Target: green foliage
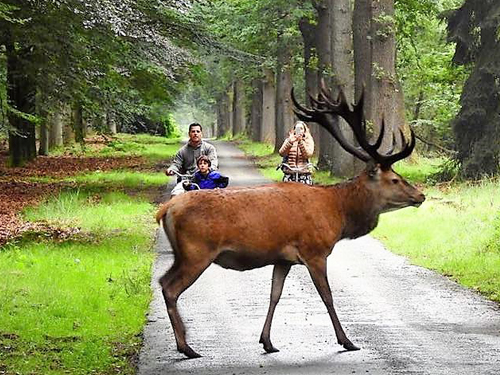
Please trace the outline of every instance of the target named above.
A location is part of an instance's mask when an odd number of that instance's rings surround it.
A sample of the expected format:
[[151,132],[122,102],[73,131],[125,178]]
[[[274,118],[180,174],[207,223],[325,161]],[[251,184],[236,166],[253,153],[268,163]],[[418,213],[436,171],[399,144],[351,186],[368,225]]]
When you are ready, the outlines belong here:
[[447,159],[439,166],[438,170],[429,176],[428,181],[430,183],[436,183],[454,181],[457,177],[459,173],[459,163],[454,159]]
[[[210,105],[227,90],[231,83],[237,78],[244,81],[247,87],[251,87],[251,79],[262,76],[262,66],[275,69],[278,37],[278,33],[281,37],[282,43],[292,52],[294,68],[302,65],[301,39],[298,24],[299,19],[303,17],[311,17],[312,7],[309,2],[278,0],[280,1],[258,1],[242,0],[230,1],[218,0],[209,2],[197,2],[192,11],[193,17],[206,26],[208,32],[223,44],[225,48],[219,46],[214,57],[214,46],[207,48],[203,57],[205,73],[198,76],[200,87],[199,91],[204,102]],[[239,52],[230,53],[232,47]],[[197,99],[196,103],[202,102]]]
[[[34,2],[27,0],[17,1],[11,0],[0,4],[0,17],[18,19],[24,22],[3,22],[0,26],[3,35],[10,35],[18,53],[22,53],[26,68],[23,72],[36,86],[40,93],[37,105],[38,115],[44,117],[53,110],[58,110],[60,103],[77,103],[83,107],[85,118],[98,125],[102,114],[112,110],[120,122],[126,124],[135,120],[135,116],[147,113],[152,106],[158,103],[171,106],[175,97],[190,74],[189,69],[194,62],[188,52],[174,45],[170,39],[173,35],[178,41],[193,30],[183,31],[184,26],[174,14],[186,10],[182,2],[177,0],[166,2],[156,0],[147,2],[130,0],[122,1],[88,1],[70,0]],[[35,112],[24,115],[34,116]],[[8,4],[14,2],[15,6]]]
[[441,12],[459,4],[460,0],[453,0],[437,2],[432,0],[417,1],[396,1],[397,49],[397,71],[403,87],[407,117],[414,128],[420,136],[432,142],[447,148],[454,148],[454,141],[450,123],[459,110],[459,99],[467,72],[464,68],[451,65],[454,47],[446,43],[446,34],[445,25],[439,17]]
[[166,132],[166,136],[169,138],[178,138],[181,136],[179,127],[173,115],[174,114],[169,113],[166,117],[164,121]]

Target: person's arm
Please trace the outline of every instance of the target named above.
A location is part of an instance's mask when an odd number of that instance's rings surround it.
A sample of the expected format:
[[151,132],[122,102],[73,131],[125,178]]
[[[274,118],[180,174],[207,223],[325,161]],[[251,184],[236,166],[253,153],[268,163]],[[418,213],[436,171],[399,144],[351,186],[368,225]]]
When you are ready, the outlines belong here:
[[213,174],[212,178],[215,183],[217,188],[223,188],[227,187],[229,182],[229,178],[226,176],[224,176],[216,172],[212,172]]
[[293,129],[291,130],[290,131],[288,136],[285,140],[279,150],[279,154],[284,157],[285,156],[287,156],[294,143],[297,139],[294,133]]
[[280,157],[281,156],[287,156],[293,144],[293,141],[292,143],[288,137],[283,143],[279,150]]
[[302,141],[299,141],[298,145],[301,151],[302,155],[303,155],[307,158],[309,158],[313,155],[314,149],[314,143],[312,142],[307,142],[304,140],[300,140]]
[[183,148],[176,153],[171,165],[169,166],[167,170],[167,174],[172,175],[173,175],[173,172],[169,173],[169,171],[174,171],[178,173],[182,170],[183,161],[184,157],[182,152]]

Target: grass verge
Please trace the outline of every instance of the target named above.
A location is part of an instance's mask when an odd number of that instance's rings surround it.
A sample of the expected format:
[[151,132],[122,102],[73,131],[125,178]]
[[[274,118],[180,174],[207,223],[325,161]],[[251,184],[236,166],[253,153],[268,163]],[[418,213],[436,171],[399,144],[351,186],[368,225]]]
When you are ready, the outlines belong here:
[[140,346],[140,335],[150,298],[149,280],[153,254],[151,250],[152,236],[154,225],[151,219],[154,210],[148,201],[139,199],[132,200],[123,193],[90,194],[76,191],[62,193],[36,208],[26,210],[25,217],[33,221],[47,221],[55,225],[81,228],[81,234],[63,241],[55,241],[38,236],[5,246],[0,252],[0,272],[10,282],[0,284],[0,344],[5,350],[0,351],[0,369],[8,373],[73,373],[77,374],[98,373],[134,373],[130,359],[136,355]]
[[478,290],[492,300],[500,302],[500,198],[497,193],[499,186],[498,181],[490,181],[474,185],[463,183],[444,189],[433,187],[425,189],[427,200],[419,209],[409,208],[381,215],[380,223],[372,235],[381,240],[392,251],[408,257],[413,263],[435,270],[456,280],[465,286]]
[[[131,374],[135,373],[135,361],[142,341],[141,334],[151,296],[150,288],[151,266],[154,259],[152,248],[154,230],[156,225],[153,219],[155,208],[151,201],[151,191],[168,182],[163,172],[121,170],[117,171],[96,172],[61,178],[52,177],[38,178],[38,182],[59,182],[68,189],[46,199],[36,207],[25,209],[22,215],[25,220],[44,224],[34,228],[51,228],[51,233],[36,229],[35,233],[27,232],[23,237],[0,248],[0,273],[7,282],[0,282],[0,373],[39,374],[67,373],[76,374]],[[119,136],[127,146],[135,143],[143,145],[136,154],[154,161],[157,156],[163,160],[171,157],[178,147],[177,141],[164,147],[165,139]],[[162,148],[160,153],[145,151],[154,149],[154,144],[159,144]]]

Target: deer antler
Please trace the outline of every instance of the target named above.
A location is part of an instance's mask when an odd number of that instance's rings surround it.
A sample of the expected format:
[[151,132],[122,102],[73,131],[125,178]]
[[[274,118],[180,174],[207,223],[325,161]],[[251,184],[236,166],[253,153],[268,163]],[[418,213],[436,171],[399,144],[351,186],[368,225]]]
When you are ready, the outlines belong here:
[[[329,91],[322,79],[321,85],[321,89],[317,100],[310,96],[312,109],[306,108],[300,105],[295,98],[292,89],[292,99],[298,111],[294,111],[301,120],[316,122],[330,132],[343,148],[354,156],[366,162],[373,160],[385,167],[389,167],[397,161],[405,158],[411,154],[415,145],[415,135],[412,129],[410,142],[408,144],[401,129],[402,148],[400,152],[392,154],[396,141],[393,133],[393,145],[391,149],[388,153],[384,154],[379,153],[378,150],[381,145],[385,131],[385,121],[382,120],[380,132],[376,140],[373,144],[369,143],[366,133],[366,125],[363,114],[364,97],[363,92],[356,104],[352,104],[352,110],[348,103],[345,94],[341,88],[339,91],[338,99],[333,102]],[[333,120],[332,115],[337,115],[343,118],[348,124],[352,130],[356,139],[362,150],[356,148],[347,141],[339,128],[337,123]]]
[[329,132],[339,143],[346,151],[361,160],[367,162],[371,160],[371,157],[362,150],[358,149],[347,141],[343,134],[335,123],[330,110],[321,108],[324,104],[324,103],[310,96],[311,102],[313,103],[314,109],[309,109],[304,107],[299,104],[295,97],[293,88],[292,87],[291,97],[296,109],[293,111],[300,120],[308,122],[315,122],[319,124]]

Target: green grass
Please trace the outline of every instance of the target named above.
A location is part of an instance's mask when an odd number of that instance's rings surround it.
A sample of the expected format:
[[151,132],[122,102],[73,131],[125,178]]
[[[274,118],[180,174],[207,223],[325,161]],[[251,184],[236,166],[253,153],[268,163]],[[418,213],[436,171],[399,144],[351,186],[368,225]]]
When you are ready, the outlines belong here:
[[168,178],[164,173],[160,172],[154,173],[138,172],[125,170],[123,171],[117,171],[95,172],[62,179],[63,181],[72,182],[85,185],[100,186],[103,188],[108,187],[113,187],[132,188],[139,189],[154,186],[160,186],[168,183]]
[[[63,178],[48,177],[27,179],[43,183],[60,182],[64,185],[79,187],[61,193],[34,207],[26,209],[22,214],[27,221],[46,223],[41,227],[52,226],[52,230],[26,234],[23,238],[0,248],[0,273],[6,282],[0,283],[0,373],[41,374],[135,373],[133,358],[140,348],[142,340],[140,336],[151,297],[150,284],[151,270],[154,254],[151,249],[156,225],[153,218],[155,209],[149,200],[151,189],[166,184],[168,178],[161,172],[117,170],[103,172],[99,171]],[[81,150],[79,145],[59,152],[84,157],[144,156],[150,163],[171,158],[179,148],[179,141],[144,135],[120,135],[106,145],[90,145]],[[80,228],[76,235],[74,228]],[[59,234],[69,233],[66,237]]]
[[125,138],[121,138],[110,143],[104,148],[99,151],[99,156],[105,156],[109,155],[116,156],[142,156],[148,158],[151,162],[156,162],[173,157],[179,148],[179,140],[171,140],[167,139],[163,142],[157,142],[150,144],[145,144],[143,141],[139,142],[135,142],[128,140]]
[[426,189],[427,200],[419,209],[409,208],[391,213],[383,214],[377,229],[372,233],[378,238],[392,251],[408,257],[414,263],[438,271],[455,279],[464,285],[479,290],[490,298],[500,302],[500,196],[498,195],[499,183],[495,181],[482,183],[478,185],[461,184],[444,191],[433,188]]
[[247,139],[241,139],[237,141],[238,147],[244,151],[248,155],[255,157],[260,157],[260,158],[272,155],[274,151],[274,145],[266,143],[258,142],[254,142]]
[[8,283],[0,283],[0,346],[9,349],[0,351],[0,370],[15,373],[73,373],[77,374],[118,372],[123,373],[134,373],[129,359],[140,347],[140,335],[150,299],[149,281],[151,265],[154,257],[151,248],[153,228],[153,207],[146,201],[138,199],[134,200],[122,193],[88,194],[77,191],[63,193],[37,208],[28,209],[25,213],[26,218],[33,221],[46,220],[53,224],[79,227],[91,236],[79,236],[72,240],[56,241],[39,239],[35,241],[26,239],[16,244],[10,244],[0,250],[0,272]]
[[42,183],[69,183],[77,186],[81,186],[85,191],[121,190],[132,189],[139,191],[162,186],[168,184],[168,177],[162,172],[140,172],[128,170],[113,170],[111,171],[98,171],[67,177],[60,178],[43,176],[44,177],[33,177],[27,178],[28,181]]
[[396,172],[400,174],[407,180],[412,183],[424,183],[428,182],[429,178],[439,171],[440,166],[444,163],[446,159],[442,158],[428,158],[420,156],[415,154],[410,159],[406,159],[396,163],[393,168]]
[[51,151],[51,155],[55,156],[70,153],[82,157],[94,157],[99,156],[103,157],[110,156],[116,157],[133,156],[142,156],[148,158],[152,163],[173,157],[179,148],[181,140],[178,138],[168,138],[141,134],[137,135],[125,134],[117,134],[110,138],[109,142],[96,149],[92,144],[86,145],[82,148],[80,144],[75,144],[69,147],[62,148]]

